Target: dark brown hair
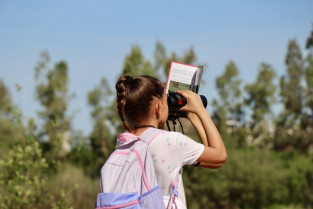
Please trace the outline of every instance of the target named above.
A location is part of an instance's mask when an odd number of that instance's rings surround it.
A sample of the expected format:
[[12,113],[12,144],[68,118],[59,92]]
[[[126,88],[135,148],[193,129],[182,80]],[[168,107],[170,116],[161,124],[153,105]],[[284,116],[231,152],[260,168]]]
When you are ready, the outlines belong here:
[[[147,116],[149,114],[151,103],[155,97],[161,99],[164,93],[164,88],[161,82],[157,79],[153,77],[145,75],[134,77],[124,75],[120,77],[116,84],[117,98],[117,105],[118,113],[123,123],[124,128],[129,131],[135,126],[140,124]],[[128,126],[126,123],[127,120]]]

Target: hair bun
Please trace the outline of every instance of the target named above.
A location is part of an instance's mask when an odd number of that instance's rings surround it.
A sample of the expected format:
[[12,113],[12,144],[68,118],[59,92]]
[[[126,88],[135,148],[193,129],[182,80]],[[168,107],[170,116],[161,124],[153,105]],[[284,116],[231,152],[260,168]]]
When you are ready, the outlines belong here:
[[126,82],[126,84],[130,84],[132,82],[133,78],[134,77],[128,76],[126,76],[125,84]]

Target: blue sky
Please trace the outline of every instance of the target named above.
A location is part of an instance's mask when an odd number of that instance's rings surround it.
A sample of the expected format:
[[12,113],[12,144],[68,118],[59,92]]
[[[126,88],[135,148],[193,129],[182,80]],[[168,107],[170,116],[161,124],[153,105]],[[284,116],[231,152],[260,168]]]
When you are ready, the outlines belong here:
[[[168,53],[173,51],[181,55],[192,46],[197,56],[197,64],[206,64],[206,70],[204,78],[206,85],[201,87],[201,93],[211,99],[216,96],[214,84],[216,77],[222,73],[228,61],[233,60],[239,68],[241,77],[246,83],[254,80],[261,62],[265,62],[271,64],[279,76],[285,71],[284,60],[288,41],[295,38],[305,54],[304,44],[312,29],[313,19],[313,1],[309,0],[293,1],[289,0],[229,1],[205,0],[185,1],[120,0],[104,1],[18,1],[0,0],[0,76],[9,88],[14,101],[23,111],[26,116],[36,117],[36,113],[40,107],[34,96],[35,83],[34,78],[34,68],[38,60],[39,54],[44,50],[48,51],[51,57],[51,65],[63,59],[68,63],[70,80],[70,91],[76,94],[76,98],[71,101],[68,114],[74,114],[74,128],[82,130],[87,135],[91,129],[92,123],[89,117],[90,110],[86,102],[86,93],[99,83],[101,77],[106,77],[112,89],[122,68],[125,56],[129,53],[132,46],[138,45],[147,59],[152,58],[156,40],[160,40],[165,46]],[[21,92],[17,93],[14,87],[17,82],[22,88]]]

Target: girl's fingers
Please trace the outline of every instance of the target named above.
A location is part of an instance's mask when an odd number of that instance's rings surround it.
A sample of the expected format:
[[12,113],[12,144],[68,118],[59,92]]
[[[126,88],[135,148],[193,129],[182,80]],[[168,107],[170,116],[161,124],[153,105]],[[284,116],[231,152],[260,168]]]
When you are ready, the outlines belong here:
[[190,90],[185,90],[183,91],[176,91],[176,93],[178,93],[185,97],[187,100],[192,94],[196,94]]
[[177,91],[175,92],[185,97],[185,91]]
[[176,91],[176,93],[178,93],[185,97],[187,101],[187,105],[181,108],[180,110],[184,111],[188,111],[195,112],[203,107],[201,99],[199,95],[189,90],[185,90],[183,91]]

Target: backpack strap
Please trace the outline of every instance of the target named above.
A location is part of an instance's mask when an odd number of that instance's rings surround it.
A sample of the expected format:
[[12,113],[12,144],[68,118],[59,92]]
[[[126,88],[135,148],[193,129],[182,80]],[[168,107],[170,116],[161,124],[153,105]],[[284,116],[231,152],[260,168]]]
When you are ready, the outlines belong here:
[[[154,139],[162,133],[164,133],[164,130],[160,130],[155,128],[151,128],[145,132],[144,133],[141,137],[144,138],[148,138],[146,139],[142,139],[142,141],[143,141],[149,145]],[[151,135],[152,133],[152,137]]]
[[138,151],[137,151],[134,147],[131,151],[136,154],[138,160],[142,171],[142,175],[145,186],[147,190],[148,191],[152,190],[151,189],[147,179],[145,170],[144,165],[144,163]]
[[[151,189],[147,179],[145,170],[144,163],[138,151],[137,151],[134,147],[131,151],[135,153],[139,162],[142,172],[143,176],[143,180],[146,188],[148,192],[149,191],[151,190]],[[159,130],[151,137],[151,138],[147,140],[142,140],[139,136],[138,139],[139,140],[146,143],[148,145],[160,134],[164,132],[165,131]]]
[[96,207],[94,208],[98,209],[116,209],[129,207],[134,205],[138,205],[139,203],[139,201],[137,200],[135,200],[124,204],[122,204],[111,206],[106,206],[98,208]]
[[176,209],[178,209],[177,204],[176,206],[175,198],[178,197],[178,190],[179,180],[179,176],[178,174],[177,178],[172,180],[171,185],[172,189],[172,193],[168,204],[167,209],[171,209],[173,204],[174,204]]

